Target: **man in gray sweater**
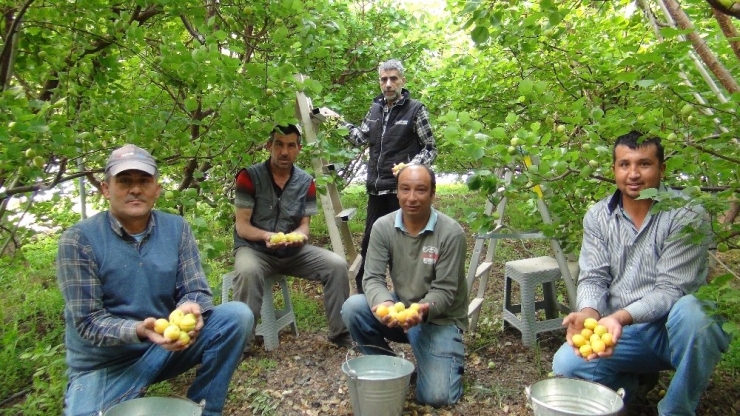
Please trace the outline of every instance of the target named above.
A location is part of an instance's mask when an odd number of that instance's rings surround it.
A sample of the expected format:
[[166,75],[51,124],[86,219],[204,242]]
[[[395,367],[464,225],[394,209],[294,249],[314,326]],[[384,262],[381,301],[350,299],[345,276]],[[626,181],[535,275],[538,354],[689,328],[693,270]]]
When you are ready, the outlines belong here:
[[[437,407],[456,403],[462,395],[462,377],[464,369],[463,331],[467,328],[467,287],[465,275],[466,241],[464,230],[455,220],[433,209],[431,205],[435,195],[436,184],[434,172],[425,165],[409,165],[399,171],[397,193],[401,209],[380,218],[372,227],[363,280],[364,294],[353,295],[343,304],[342,317],[352,337],[363,354],[394,354],[387,341],[409,343],[413,350],[417,366],[416,398],[418,402]],[[386,280],[386,270],[390,270],[393,292],[389,291]],[[396,313],[399,302],[403,303],[404,312]]]

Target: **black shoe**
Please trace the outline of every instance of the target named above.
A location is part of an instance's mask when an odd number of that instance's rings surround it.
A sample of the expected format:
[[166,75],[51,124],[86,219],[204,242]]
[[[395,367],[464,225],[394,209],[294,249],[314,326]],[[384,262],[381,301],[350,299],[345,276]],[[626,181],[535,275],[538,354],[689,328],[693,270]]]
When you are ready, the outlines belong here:
[[637,397],[646,397],[649,392],[653,390],[658,383],[659,382],[660,374],[658,371],[653,373],[644,373],[638,375],[638,384]]
[[331,342],[336,346],[342,348],[351,348],[354,344],[351,336],[347,333],[335,337],[330,337],[329,340]]

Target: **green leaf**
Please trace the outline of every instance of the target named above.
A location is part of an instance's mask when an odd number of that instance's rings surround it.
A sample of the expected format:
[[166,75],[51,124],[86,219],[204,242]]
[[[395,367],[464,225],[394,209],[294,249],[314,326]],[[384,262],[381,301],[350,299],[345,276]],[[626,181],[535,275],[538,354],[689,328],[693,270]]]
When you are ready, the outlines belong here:
[[483,26],[476,26],[471,33],[471,37],[476,44],[483,44],[488,40],[490,36],[489,29]]
[[196,99],[191,97],[190,97],[184,100],[184,106],[186,110],[191,112],[194,111],[198,108],[198,103]]
[[640,196],[636,199],[640,200],[649,199],[654,199],[658,194],[658,189],[656,188],[650,188],[644,190],[640,192]]

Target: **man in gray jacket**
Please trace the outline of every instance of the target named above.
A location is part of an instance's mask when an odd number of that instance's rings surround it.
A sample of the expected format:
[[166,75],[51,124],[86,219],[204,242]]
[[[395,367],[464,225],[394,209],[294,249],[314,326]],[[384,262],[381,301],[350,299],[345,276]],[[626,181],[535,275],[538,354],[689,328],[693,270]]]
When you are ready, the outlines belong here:
[[[369,153],[366,184],[368,195],[368,204],[364,234],[361,246],[362,262],[356,276],[357,291],[363,293],[362,284],[371,229],[377,219],[400,208],[395,194],[397,183],[395,176],[397,167],[403,164],[416,163],[431,166],[437,155],[436,145],[426,107],[419,101],[411,98],[411,93],[405,88],[406,80],[402,63],[394,58],[380,64],[378,69],[379,83],[382,93],[374,98],[367,114],[359,126],[348,123],[343,124],[350,130],[347,140],[356,146],[368,146]],[[322,109],[322,115],[333,117],[340,117],[337,113],[327,109]]]
[[[350,297],[343,306],[342,317],[354,340],[363,354],[393,354],[387,340],[411,344],[417,365],[416,398],[418,402],[437,407],[456,403],[462,395],[462,377],[464,369],[463,331],[467,328],[467,287],[465,273],[466,250],[467,246],[464,230],[456,221],[432,208],[436,185],[434,173],[428,166],[412,164],[399,170],[397,194],[401,209],[382,217],[374,224],[370,237],[363,283],[364,293]],[[415,312],[403,314],[403,318],[392,317],[393,312],[385,314],[399,302]],[[386,269],[390,270],[394,293],[389,291],[386,282]]]

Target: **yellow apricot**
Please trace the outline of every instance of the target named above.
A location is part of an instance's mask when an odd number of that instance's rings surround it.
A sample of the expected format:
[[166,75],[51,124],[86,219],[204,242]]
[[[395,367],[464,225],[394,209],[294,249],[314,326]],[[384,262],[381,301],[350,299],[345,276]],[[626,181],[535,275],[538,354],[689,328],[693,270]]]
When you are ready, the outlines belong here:
[[608,330],[605,326],[601,325],[597,325],[594,329],[593,327],[594,334],[601,336],[606,333],[608,332]]
[[598,322],[596,319],[592,318],[586,318],[584,322],[584,327],[592,330],[597,326]]
[[169,321],[167,319],[161,318],[155,321],[154,327],[154,331],[161,335],[169,325]]
[[591,346],[587,344],[582,346],[579,349],[580,352],[583,357],[587,357],[592,354],[593,351]]
[[181,330],[178,326],[174,325],[169,325],[165,330],[163,334],[164,337],[170,340],[174,341],[179,339]]
[[605,343],[599,339],[598,339],[591,342],[592,352],[597,353],[603,352],[606,348]]
[[586,339],[580,334],[574,334],[571,339],[575,347],[579,348],[585,344],[586,343]]
[[382,318],[389,314],[389,309],[386,305],[382,304],[377,307],[375,312],[378,317]]
[[614,344],[613,338],[612,334],[608,333],[606,333],[601,336],[601,340],[605,345],[607,347],[613,346]]

